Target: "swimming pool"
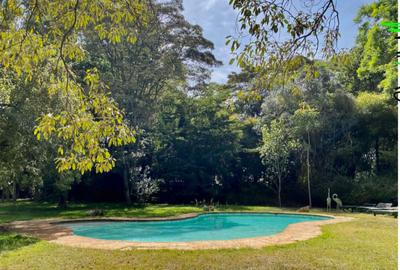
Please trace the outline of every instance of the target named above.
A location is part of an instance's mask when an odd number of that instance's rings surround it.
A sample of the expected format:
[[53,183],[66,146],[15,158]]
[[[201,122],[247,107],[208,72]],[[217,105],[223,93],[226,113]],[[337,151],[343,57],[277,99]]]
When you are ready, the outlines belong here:
[[84,222],[68,223],[63,224],[71,229],[75,235],[108,240],[120,240],[140,242],[184,242],[218,240],[229,240],[274,235],[284,230],[288,225],[301,222],[316,221],[331,219],[330,217],[306,215],[289,214],[253,213],[220,213],[216,214],[203,214],[196,217],[182,220],[137,222],[129,221],[118,222],[114,221],[94,222]]

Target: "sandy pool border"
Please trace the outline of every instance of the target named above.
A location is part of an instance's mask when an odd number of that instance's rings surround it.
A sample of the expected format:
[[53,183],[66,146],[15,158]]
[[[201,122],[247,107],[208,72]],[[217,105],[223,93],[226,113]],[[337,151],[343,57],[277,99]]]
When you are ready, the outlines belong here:
[[[51,219],[24,221],[17,221],[1,225],[5,229],[19,233],[36,237],[53,243],[75,247],[116,250],[143,249],[178,249],[185,250],[208,249],[235,248],[261,248],[267,246],[293,243],[299,241],[310,239],[322,234],[321,226],[336,223],[354,220],[350,217],[336,216],[321,214],[295,213],[287,212],[213,212],[207,213],[194,213],[181,215],[173,217],[157,218],[114,218],[110,217],[90,218],[68,219]],[[71,222],[110,221],[157,221],[178,220],[192,218],[204,214],[220,214],[223,213],[250,213],[254,214],[261,213],[275,214],[306,215],[331,217],[332,219],[304,222],[291,224],[283,231],[275,235],[231,240],[216,240],[204,241],[182,242],[137,242],[118,240],[104,240],[74,235],[71,229],[62,225]]]

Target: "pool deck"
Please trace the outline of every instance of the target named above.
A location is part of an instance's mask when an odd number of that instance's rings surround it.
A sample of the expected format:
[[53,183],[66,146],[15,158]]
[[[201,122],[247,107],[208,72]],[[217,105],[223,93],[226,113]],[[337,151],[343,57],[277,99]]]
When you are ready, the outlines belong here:
[[[235,248],[261,248],[266,246],[287,244],[310,239],[322,234],[321,226],[331,224],[350,221],[354,219],[350,217],[336,216],[318,214],[318,216],[324,216],[333,217],[331,219],[290,224],[285,230],[275,235],[231,240],[196,241],[190,242],[137,242],[118,240],[104,240],[74,235],[72,230],[63,224],[71,222],[110,221],[157,221],[176,220],[192,218],[205,213],[194,213],[192,214],[186,214],[174,217],[156,218],[120,218],[102,217],[96,218],[64,219],[48,219],[25,221],[17,221],[1,225],[4,229],[31,236],[54,243],[68,246],[86,248],[121,250],[140,249],[178,249],[185,250],[208,249]],[[273,214],[296,214],[294,213],[281,212],[283,213],[270,213]],[[303,212],[298,214],[305,215]],[[217,214],[223,212],[215,212]]]

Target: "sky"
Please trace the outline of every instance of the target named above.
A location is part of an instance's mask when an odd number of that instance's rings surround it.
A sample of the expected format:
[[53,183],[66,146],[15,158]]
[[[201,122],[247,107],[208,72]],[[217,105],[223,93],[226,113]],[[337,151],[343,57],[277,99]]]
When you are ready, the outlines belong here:
[[[228,62],[230,58],[230,48],[225,45],[225,37],[229,35],[235,36],[236,32],[236,26],[237,12],[228,4],[229,0],[183,0],[184,8],[184,14],[186,18],[190,23],[200,25],[203,29],[205,37],[213,42],[215,47],[213,52],[217,59],[223,61],[224,65],[213,70],[211,81],[222,83],[226,82],[228,74],[234,71],[238,72],[240,70],[234,65],[229,65]],[[337,0],[337,8],[339,13],[341,38],[338,43],[338,48],[351,48],[354,44],[358,27],[353,21],[359,8],[363,5],[373,2],[373,0]]]

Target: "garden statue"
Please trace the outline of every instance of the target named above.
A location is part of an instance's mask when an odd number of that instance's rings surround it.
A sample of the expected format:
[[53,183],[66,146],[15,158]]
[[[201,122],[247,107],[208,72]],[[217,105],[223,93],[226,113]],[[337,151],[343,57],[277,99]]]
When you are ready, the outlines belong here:
[[330,188],[328,188],[328,196],[326,200],[327,202],[327,212],[330,212],[331,210],[331,202],[332,200],[330,194]]
[[343,205],[341,200],[339,199],[337,194],[333,194],[332,197],[332,198],[336,203],[336,208],[338,209],[342,208]]

